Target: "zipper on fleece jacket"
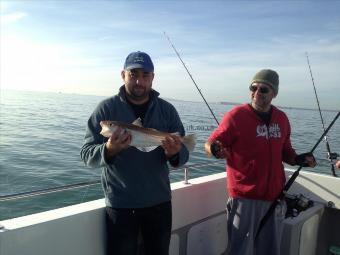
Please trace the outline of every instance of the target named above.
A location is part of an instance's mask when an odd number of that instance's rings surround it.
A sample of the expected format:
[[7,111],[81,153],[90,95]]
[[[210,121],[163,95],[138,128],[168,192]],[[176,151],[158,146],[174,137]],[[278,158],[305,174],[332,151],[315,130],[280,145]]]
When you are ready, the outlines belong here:
[[269,185],[272,178],[272,150],[270,138],[269,133],[269,127],[271,123],[271,121],[267,124],[266,125],[268,137],[267,142],[268,142],[269,156],[269,172],[267,180],[267,185],[266,194],[270,194],[268,193],[269,189],[270,185]]
[[260,118],[255,112],[254,110],[255,115],[256,114],[256,118],[258,119],[260,124],[262,124],[262,123],[266,126],[267,138],[267,146],[269,153],[268,151],[269,161],[269,171],[267,179],[267,187],[265,190],[264,196],[262,197],[266,197],[266,193],[267,195],[269,190],[270,185],[269,184],[272,178],[272,148],[270,138],[269,127],[272,122],[272,120],[273,116],[271,114],[269,123],[267,123]]

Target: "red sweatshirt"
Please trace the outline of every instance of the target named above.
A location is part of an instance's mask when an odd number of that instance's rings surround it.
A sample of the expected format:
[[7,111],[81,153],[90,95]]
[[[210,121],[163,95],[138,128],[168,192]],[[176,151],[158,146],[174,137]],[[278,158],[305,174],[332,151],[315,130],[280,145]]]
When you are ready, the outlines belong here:
[[282,161],[292,165],[295,164],[295,160],[296,154],[291,145],[290,138],[291,129],[289,121],[286,114],[272,105],[272,116],[268,126],[259,118],[249,104],[243,105],[234,107],[232,110],[226,113],[217,129],[210,136],[209,141],[219,140],[228,150],[230,154],[227,160],[227,185],[229,196],[235,198],[241,198],[273,201],[284,187],[285,181],[284,167]]

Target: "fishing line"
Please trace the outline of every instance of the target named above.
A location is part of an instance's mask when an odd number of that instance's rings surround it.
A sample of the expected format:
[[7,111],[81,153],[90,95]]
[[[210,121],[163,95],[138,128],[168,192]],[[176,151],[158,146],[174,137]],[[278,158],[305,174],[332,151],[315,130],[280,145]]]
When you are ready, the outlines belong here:
[[176,54],[180,60],[186,70],[188,74],[195,86],[198,91],[203,99],[208,108],[210,112],[214,118],[217,124],[219,125],[219,123],[217,119],[209,105],[203,95],[201,91],[197,85],[191,74],[186,66],[184,62],[180,56],[178,52],[168,36],[167,36],[165,32],[164,31],[164,35],[167,39],[174,50]]
[[[298,177],[299,173],[303,166],[299,166],[299,167],[293,174],[287,182],[277,198],[273,201],[268,210],[262,219],[259,225],[259,227],[255,236],[255,240],[256,240],[263,227],[270,217],[274,211],[279,200],[283,198],[285,194],[294,182],[297,177]],[[313,152],[317,147],[322,140],[327,134],[340,115],[339,111],[333,120],[324,132],[311,150],[310,152],[313,153]]]
[[[325,128],[324,121],[320,106],[318,96],[316,90],[316,89],[312,72],[309,60],[308,54],[306,51],[306,56],[309,69],[310,75],[312,80],[312,84],[313,86],[316,99],[318,107],[319,114],[321,119],[323,129],[325,132]],[[327,136],[326,134],[324,137],[326,143],[326,147],[328,152],[328,157],[330,160],[331,162],[331,157],[332,155],[330,147]],[[331,163],[331,168],[333,176],[337,176],[335,173],[334,164]]]

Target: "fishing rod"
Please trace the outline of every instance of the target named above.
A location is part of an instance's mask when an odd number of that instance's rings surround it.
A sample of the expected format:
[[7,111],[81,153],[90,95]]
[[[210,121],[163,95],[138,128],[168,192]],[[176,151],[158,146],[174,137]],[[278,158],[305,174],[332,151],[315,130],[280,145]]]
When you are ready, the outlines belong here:
[[[321,110],[317,93],[311,68],[309,60],[308,54],[306,51],[306,56],[309,69],[310,74],[312,81],[313,86],[316,99],[321,120],[323,129],[325,132],[325,127],[323,118]],[[329,144],[327,135],[325,135],[324,139],[326,143],[326,147],[328,152],[328,158],[332,163],[332,159],[337,158],[337,154],[331,153],[330,145]],[[334,163],[333,165],[331,162],[331,168],[333,176],[337,176],[335,173]]]
[[[299,173],[302,168],[302,166],[298,166],[300,167],[295,171],[291,177],[285,185],[283,189],[280,193],[278,197],[273,201],[268,210],[262,219],[260,223],[259,227],[255,236],[256,240],[258,236],[261,231],[261,230],[270,217],[274,211],[279,200],[283,198],[288,190],[294,182],[297,177],[298,177]],[[339,111],[333,120],[318,140],[314,146],[309,153],[313,153],[314,151],[322,140],[326,135],[336,121],[340,115],[340,111]]]
[[187,72],[189,76],[193,82],[196,88],[200,94],[208,108],[209,109],[217,124],[219,125],[219,123],[217,119],[209,105],[203,95],[201,91],[197,85],[191,74],[186,66],[184,62],[180,56],[178,52],[173,44],[170,39],[164,31],[164,35],[167,39],[174,50],[176,54],[180,60]]

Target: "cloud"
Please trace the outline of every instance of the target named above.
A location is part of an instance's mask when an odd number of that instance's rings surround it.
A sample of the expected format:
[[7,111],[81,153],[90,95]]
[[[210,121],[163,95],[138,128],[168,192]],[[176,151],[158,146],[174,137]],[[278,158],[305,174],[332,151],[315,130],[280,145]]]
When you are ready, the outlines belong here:
[[5,25],[16,22],[16,21],[20,20],[26,16],[27,16],[27,14],[22,12],[16,12],[14,13],[1,15],[0,18],[0,23],[1,25]]

